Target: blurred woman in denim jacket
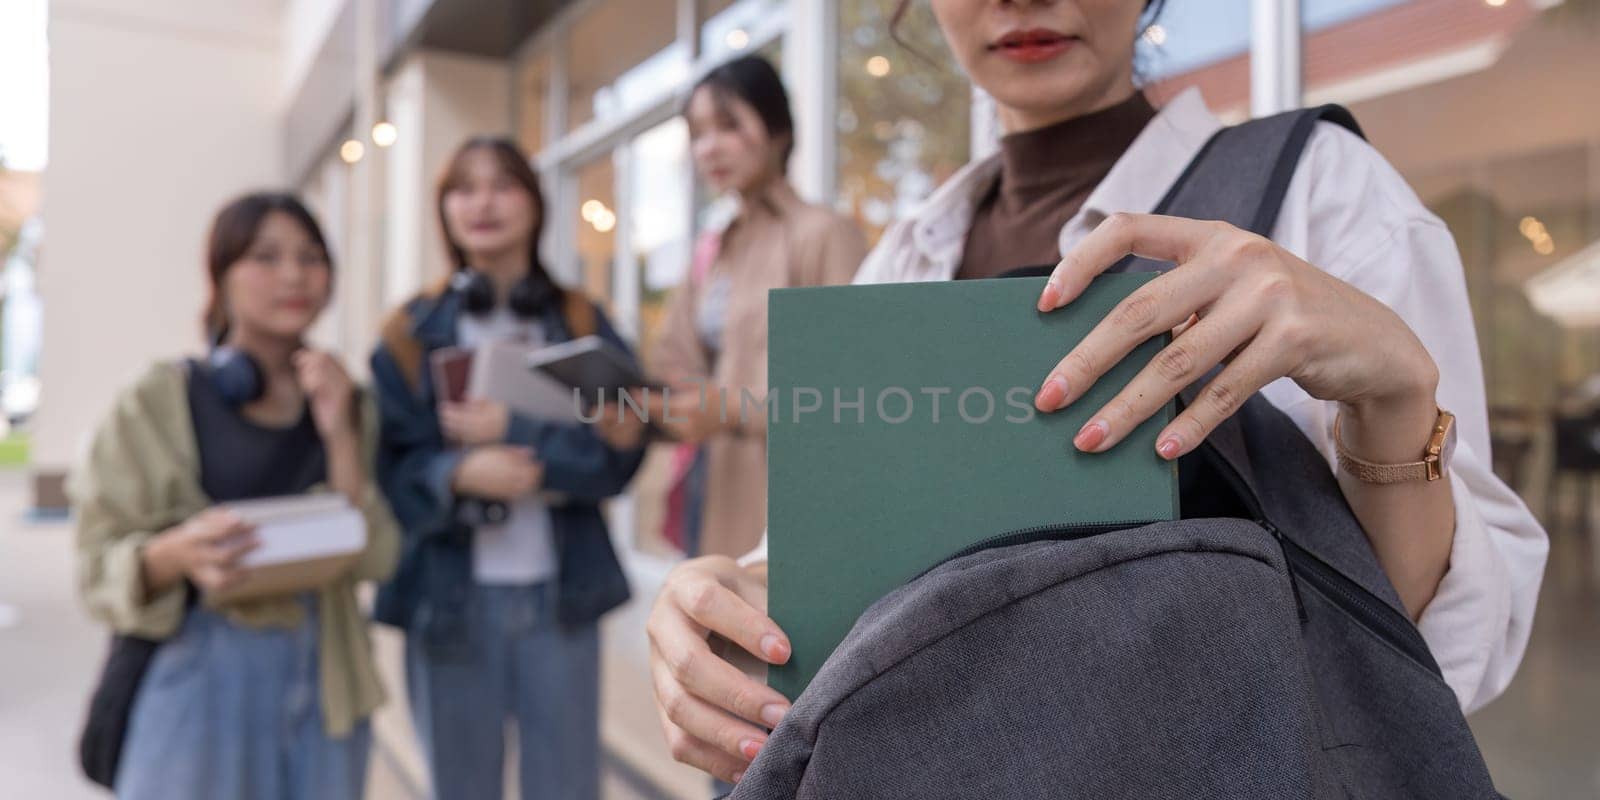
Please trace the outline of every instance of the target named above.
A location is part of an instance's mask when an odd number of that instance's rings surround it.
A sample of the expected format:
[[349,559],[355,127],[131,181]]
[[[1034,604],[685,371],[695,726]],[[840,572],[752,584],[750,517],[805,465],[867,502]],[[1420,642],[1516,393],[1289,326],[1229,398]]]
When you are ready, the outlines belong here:
[[505,721],[517,722],[522,797],[591,798],[598,795],[598,618],[629,596],[598,504],[623,490],[641,461],[643,425],[635,415],[606,414],[596,425],[530,418],[484,398],[450,402],[436,391],[428,366],[434,350],[509,341],[531,347],[596,334],[627,353],[628,349],[601,312],[579,293],[556,286],[537,258],[544,207],[535,174],[516,145],[504,139],[476,138],[463,144],[450,161],[438,189],[438,211],[455,272],[447,282],[405,304],[389,318],[371,364],[382,417],[378,475],[405,533],[402,560],[395,579],[380,590],[375,617],[407,630],[407,681],[415,721],[429,761],[436,795],[445,798],[501,796]]

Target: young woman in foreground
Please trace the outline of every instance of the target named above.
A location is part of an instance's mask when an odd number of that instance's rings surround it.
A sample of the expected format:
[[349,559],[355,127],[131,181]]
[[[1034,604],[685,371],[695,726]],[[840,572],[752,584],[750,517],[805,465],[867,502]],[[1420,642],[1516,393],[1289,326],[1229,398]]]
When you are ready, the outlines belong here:
[[[1131,253],[1177,263],[1177,267],[1132,295],[1042,379],[1034,404],[1046,414],[1069,405],[1138,343],[1164,330],[1180,329],[1173,341],[1124,392],[1094,415],[1073,441],[1084,452],[1106,451],[1187,385],[1226,359],[1224,369],[1156,439],[1160,457],[1172,459],[1189,452],[1258,389],[1321,449],[1383,566],[1465,709],[1477,709],[1508,684],[1525,648],[1547,549],[1546,534],[1517,497],[1491,473],[1483,379],[1459,256],[1449,232],[1372,147],[1335,125],[1319,124],[1297,169],[1271,240],[1221,224],[1147,215],[1219,124],[1193,90],[1154,110],[1134,86],[1133,42],[1154,9],[1139,0],[929,0],[947,42],[968,75],[994,98],[1007,134],[999,157],[971,165],[953,177],[912,216],[890,229],[863,264],[857,283],[988,278],[1013,266],[1060,261],[1031,314],[1067,307],[1091,278]],[[712,654],[705,636],[714,631],[771,664],[785,662],[791,650],[782,631],[765,615],[766,575],[763,547],[739,564],[717,556],[686,562],[671,574],[650,618],[652,668],[666,736],[677,759],[736,781],[789,707],[783,697]],[[1397,464],[1419,460],[1443,409],[1455,414],[1459,442],[1443,480],[1369,484],[1335,467],[1335,431],[1346,450],[1368,463]]]

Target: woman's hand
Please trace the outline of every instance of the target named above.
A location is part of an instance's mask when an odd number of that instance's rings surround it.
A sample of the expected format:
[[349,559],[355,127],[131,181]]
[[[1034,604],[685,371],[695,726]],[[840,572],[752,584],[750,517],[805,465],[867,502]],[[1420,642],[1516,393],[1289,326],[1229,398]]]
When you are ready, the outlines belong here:
[[766,564],[742,568],[725,556],[709,556],[683,562],[669,574],[646,625],[651,645],[650,665],[663,729],[674,759],[736,783],[767,740],[766,728],[776,727],[790,706],[784,696],[714,654],[707,637],[715,633],[770,664],[784,664],[791,655],[791,645],[776,624],[766,616]]
[[702,383],[673,384],[670,391],[651,391],[647,397],[650,419],[677,441],[688,443],[699,443],[722,431],[732,429],[739,410],[732,399],[725,415],[718,399],[735,393]]
[[510,422],[510,411],[504,403],[483,399],[471,399],[460,402],[448,402],[441,404],[439,414],[441,426],[446,438],[465,446],[498,444],[504,441]]
[[242,557],[259,545],[253,534],[254,528],[227,509],[213,508],[202,512],[152,538],[144,547],[142,554],[143,574],[147,598],[166,590],[186,575],[201,589],[208,592],[226,588],[238,582],[247,572],[238,565]]
[[452,488],[458,494],[492,500],[509,502],[536,490],[542,484],[543,468],[531,448],[505,445],[484,445],[472,449],[458,463],[452,479]]
[[[1129,253],[1176,263],[1176,267],[1133,292],[1058,363],[1034,398],[1038,410],[1057,411],[1081,397],[1105,372],[1148,338],[1182,326],[1172,341],[1114,399],[1093,414],[1073,441],[1082,451],[1099,452],[1111,448],[1195,380],[1220,363],[1227,365],[1157,437],[1157,452],[1169,460],[1192,450],[1256,391],[1279,377],[1290,377],[1314,398],[1339,402],[1350,417],[1406,421],[1397,447],[1413,460],[1421,451],[1434,420],[1437,367],[1415,334],[1389,307],[1263,238],[1223,223],[1153,215],[1115,214],[1093,231],[1057,265],[1039,300],[1037,309],[1046,313],[1069,303],[1084,291],[1090,280]],[[1386,456],[1370,449],[1357,451],[1377,460]]]
[[354,436],[356,429],[353,382],[337,357],[325,351],[306,349],[293,353],[292,360],[298,385],[307,396],[314,422],[321,438],[325,441]]
[[608,446],[616,450],[634,450],[642,444],[647,425],[641,414],[630,407],[616,402],[605,402],[598,409],[599,417],[594,423],[596,432]]

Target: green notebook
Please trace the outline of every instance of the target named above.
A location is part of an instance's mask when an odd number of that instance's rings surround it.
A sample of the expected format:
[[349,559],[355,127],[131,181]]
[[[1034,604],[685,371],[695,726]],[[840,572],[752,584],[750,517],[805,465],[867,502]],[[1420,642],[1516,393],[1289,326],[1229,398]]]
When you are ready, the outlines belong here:
[[996,535],[1040,525],[1168,520],[1177,518],[1177,466],[1154,453],[1155,438],[1172,416],[1172,403],[1107,454],[1082,454],[1070,444],[1078,429],[1161,349],[1168,336],[1145,342],[1073,406],[1050,415],[1033,412],[1032,397],[1050,369],[1122,299],[1154,274],[1104,275],[1070,306],[1045,315],[1034,310],[1044,279],[1020,278],[972,281],[785,289],[769,293],[769,613],[793,641],[789,664],[769,670],[769,684],[791,699],[797,697],[864,610],[880,597],[972,544]]

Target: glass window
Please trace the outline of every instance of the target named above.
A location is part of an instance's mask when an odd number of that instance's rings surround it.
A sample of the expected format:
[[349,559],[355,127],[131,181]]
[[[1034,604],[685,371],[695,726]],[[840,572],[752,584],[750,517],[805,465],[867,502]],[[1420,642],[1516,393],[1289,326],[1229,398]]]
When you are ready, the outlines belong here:
[[701,21],[700,46],[702,58],[721,60],[746,51],[752,44],[752,34],[783,7],[781,0],[700,0],[699,12]]
[[1204,3],[1169,1],[1145,29],[1135,47],[1135,75],[1155,105],[1159,106],[1191,87],[1198,87],[1211,110],[1229,119],[1242,119],[1248,116],[1250,98],[1249,61],[1251,0],[1210,0]]
[[[837,208],[854,216],[873,242],[890,222],[903,216],[969,159],[970,86],[951,58],[930,10],[923,3],[914,3],[897,30],[905,47],[890,37],[889,21],[897,4],[896,0],[867,0],[838,5]],[[937,118],[938,125],[924,124]]]
[[681,117],[675,117],[633,138],[629,145],[628,206],[622,211],[623,223],[628,226],[631,265],[639,283],[639,352],[647,354],[652,351],[656,335],[665,312],[667,295],[688,275],[690,252],[691,198],[692,194],[687,125]]
[[580,287],[594,300],[613,313],[613,268],[615,249],[615,232],[618,222],[614,199],[615,173],[612,157],[608,154],[577,167],[576,173],[577,197],[575,247],[577,268],[568,274],[578,274]]
[[[1580,394],[1580,387],[1600,374],[1600,332],[1584,321],[1535,304],[1542,275],[1568,275],[1571,291],[1582,291],[1580,253],[1600,237],[1600,117],[1575,113],[1572,98],[1593,95],[1593,75],[1600,71],[1600,53],[1593,45],[1600,23],[1595,6],[1462,3],[1446,27],[1424,16],[1423,3],[1325,0],[1308,7],[1304,42],[1307,102],[1342,102],[1352,109],[1373,145],[1401,172],[1422,199],[1450,228],[1462,258],[1484,369],[1496,468],[1515,490],[1533,489],[1534,461],[1549,450],[1538,442]],[[1510,786],[1511,794],[1547,794],[1550,787]],[[1491,59],[1465,59],[1463,52],[1494,52]]]
[[551,59],[549,51],[541,51],[526,60],[519,69],[517,92],[518,115],[517,124],[518,139],[525,152],[531,155],[539,153],[545,144],[546,108],[550,91]]
[[688,48],[676,40],[677,24],[676,3],[663,0],[636,2],[632,0],[606,0],[574,23],[568,43],[568,130],[574,130],[593,120],[611,118],[670,93],[691,75]]

